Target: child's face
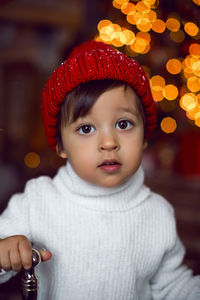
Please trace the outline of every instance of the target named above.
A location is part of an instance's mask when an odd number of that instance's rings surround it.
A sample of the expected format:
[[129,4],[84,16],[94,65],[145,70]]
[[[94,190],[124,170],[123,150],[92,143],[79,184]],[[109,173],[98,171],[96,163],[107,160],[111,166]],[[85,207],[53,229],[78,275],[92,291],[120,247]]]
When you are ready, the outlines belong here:
[[66,124],[61,130],[61,134],[63,145],[63,149],[58,155],[69,160],[75,172],[83,179],[93,184],[105,187],[114,187],[119,185],[136,172],[141,162],[143,150],[145,146],[144,141],[144,129],[142,117],[136,103],[136,95],[131,88],[126,89],[122,86],[104,92],[96,101],[87,115],[83,117],[79,117],[75,122]]

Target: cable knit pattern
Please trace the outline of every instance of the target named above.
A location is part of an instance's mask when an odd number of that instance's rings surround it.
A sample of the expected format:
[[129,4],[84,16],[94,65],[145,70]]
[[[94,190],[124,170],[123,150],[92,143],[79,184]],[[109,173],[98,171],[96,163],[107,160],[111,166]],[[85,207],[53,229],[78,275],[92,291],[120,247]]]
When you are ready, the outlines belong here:
[[[11,198],[8,207],[0,217],[0,234],[1,238],[17,234],[24,234],[38,247],[44,247],[52,252],[53,256],[50,261],[40,264],[36,269],[39,280],[39,300],[149,300],[154,299],[165,300],[195,300],[200,299],[200,280],[198,276],[192,278],[191,271],[181,265],[184,254],[184,249],[177,236],[173,210],[166,200],[160,196],[151,192],[148,188],[143,185],[144,176],[142,168],[139,168],[135,175],[122,185],[116,188],[104,188],[91,185],[77,176],[68,162],[67,165],[61,168],[53,180],[48,177],[42,177],[28,181],[24,193],[15,195]],[[0,282],[7,281],[12,272],[0,275]]]

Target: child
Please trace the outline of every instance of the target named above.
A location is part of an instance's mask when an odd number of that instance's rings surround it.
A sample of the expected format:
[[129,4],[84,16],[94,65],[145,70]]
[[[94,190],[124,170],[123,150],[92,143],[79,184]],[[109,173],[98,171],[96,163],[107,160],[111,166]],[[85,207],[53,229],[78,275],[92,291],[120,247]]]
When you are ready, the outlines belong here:
[[66,166],[61,167],[54,179],[43,177],[28,182],[24,193],[16,195],[10,200],[8,207],[0,218],[0,230],[1,234],[0,249],[0,266],[3,270],[0,278],[1,282],[7,280],[14,271],[19,271],[22,265],[28,269],[31,264],[31,244],[50,251],[40,250],[43,262],[36,268],[40,283],[38,299],[45,300],[80,300],[148,300],[152,299],[185,300],[200,300],[200,276],[192,277],[191,271],[181,265],[184,254],[184,249],[177,235],[175,221],[172,208],[165,199],[149,190],[143,183],[144,175],[141,167],[142,153],[156,125],[156,112],[147,77],[141,67],[131,58],[114,50],[108,45],[99,42],[89,41],[75,48],[67,60],[56,70],[48,81],[43,93],[42,102],[42,112],[46,135],[49,144],[59,155],[67,160]]

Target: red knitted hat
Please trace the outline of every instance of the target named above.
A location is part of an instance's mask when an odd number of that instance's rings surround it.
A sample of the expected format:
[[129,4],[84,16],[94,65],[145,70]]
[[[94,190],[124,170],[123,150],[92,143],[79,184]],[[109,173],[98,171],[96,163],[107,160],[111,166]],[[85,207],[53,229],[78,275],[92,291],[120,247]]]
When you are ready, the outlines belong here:
[[47,82],[44,90],[42,94],[42,114],[46,137],[51,148],[56,152],[57,136],[57,126],[58,116],[62,102],[65,100],[67,94],[70,92],[80,84],[94,80],[110,79],[122,81],[128,83],[136,92],[139,96],[143,106],[146,119],[146,138],[149,139],[156,125],[156,121],[157,117],[155,104],[152,97],[150,88],[149,81],[144,71],[138,63],[133,59],[122,53],[112,49],[110,45],[94,41],[87,41],[74,49],[66,61],[57,68]]

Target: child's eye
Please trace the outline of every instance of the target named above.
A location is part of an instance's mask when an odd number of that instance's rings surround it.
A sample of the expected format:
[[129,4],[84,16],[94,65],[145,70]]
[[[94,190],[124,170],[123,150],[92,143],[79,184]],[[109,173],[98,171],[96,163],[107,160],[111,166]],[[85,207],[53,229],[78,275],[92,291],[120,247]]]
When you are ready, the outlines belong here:
[[116,128],[122,130],[126,130],[130,129],[133,125],[134,124],[130,121],[126,120],[121,120],[116,123]]
[[77,130],[80,134],[85,135],[93,133],[95,130],[94,126],[87,124],[89,125],[84,125],[80,126]]

